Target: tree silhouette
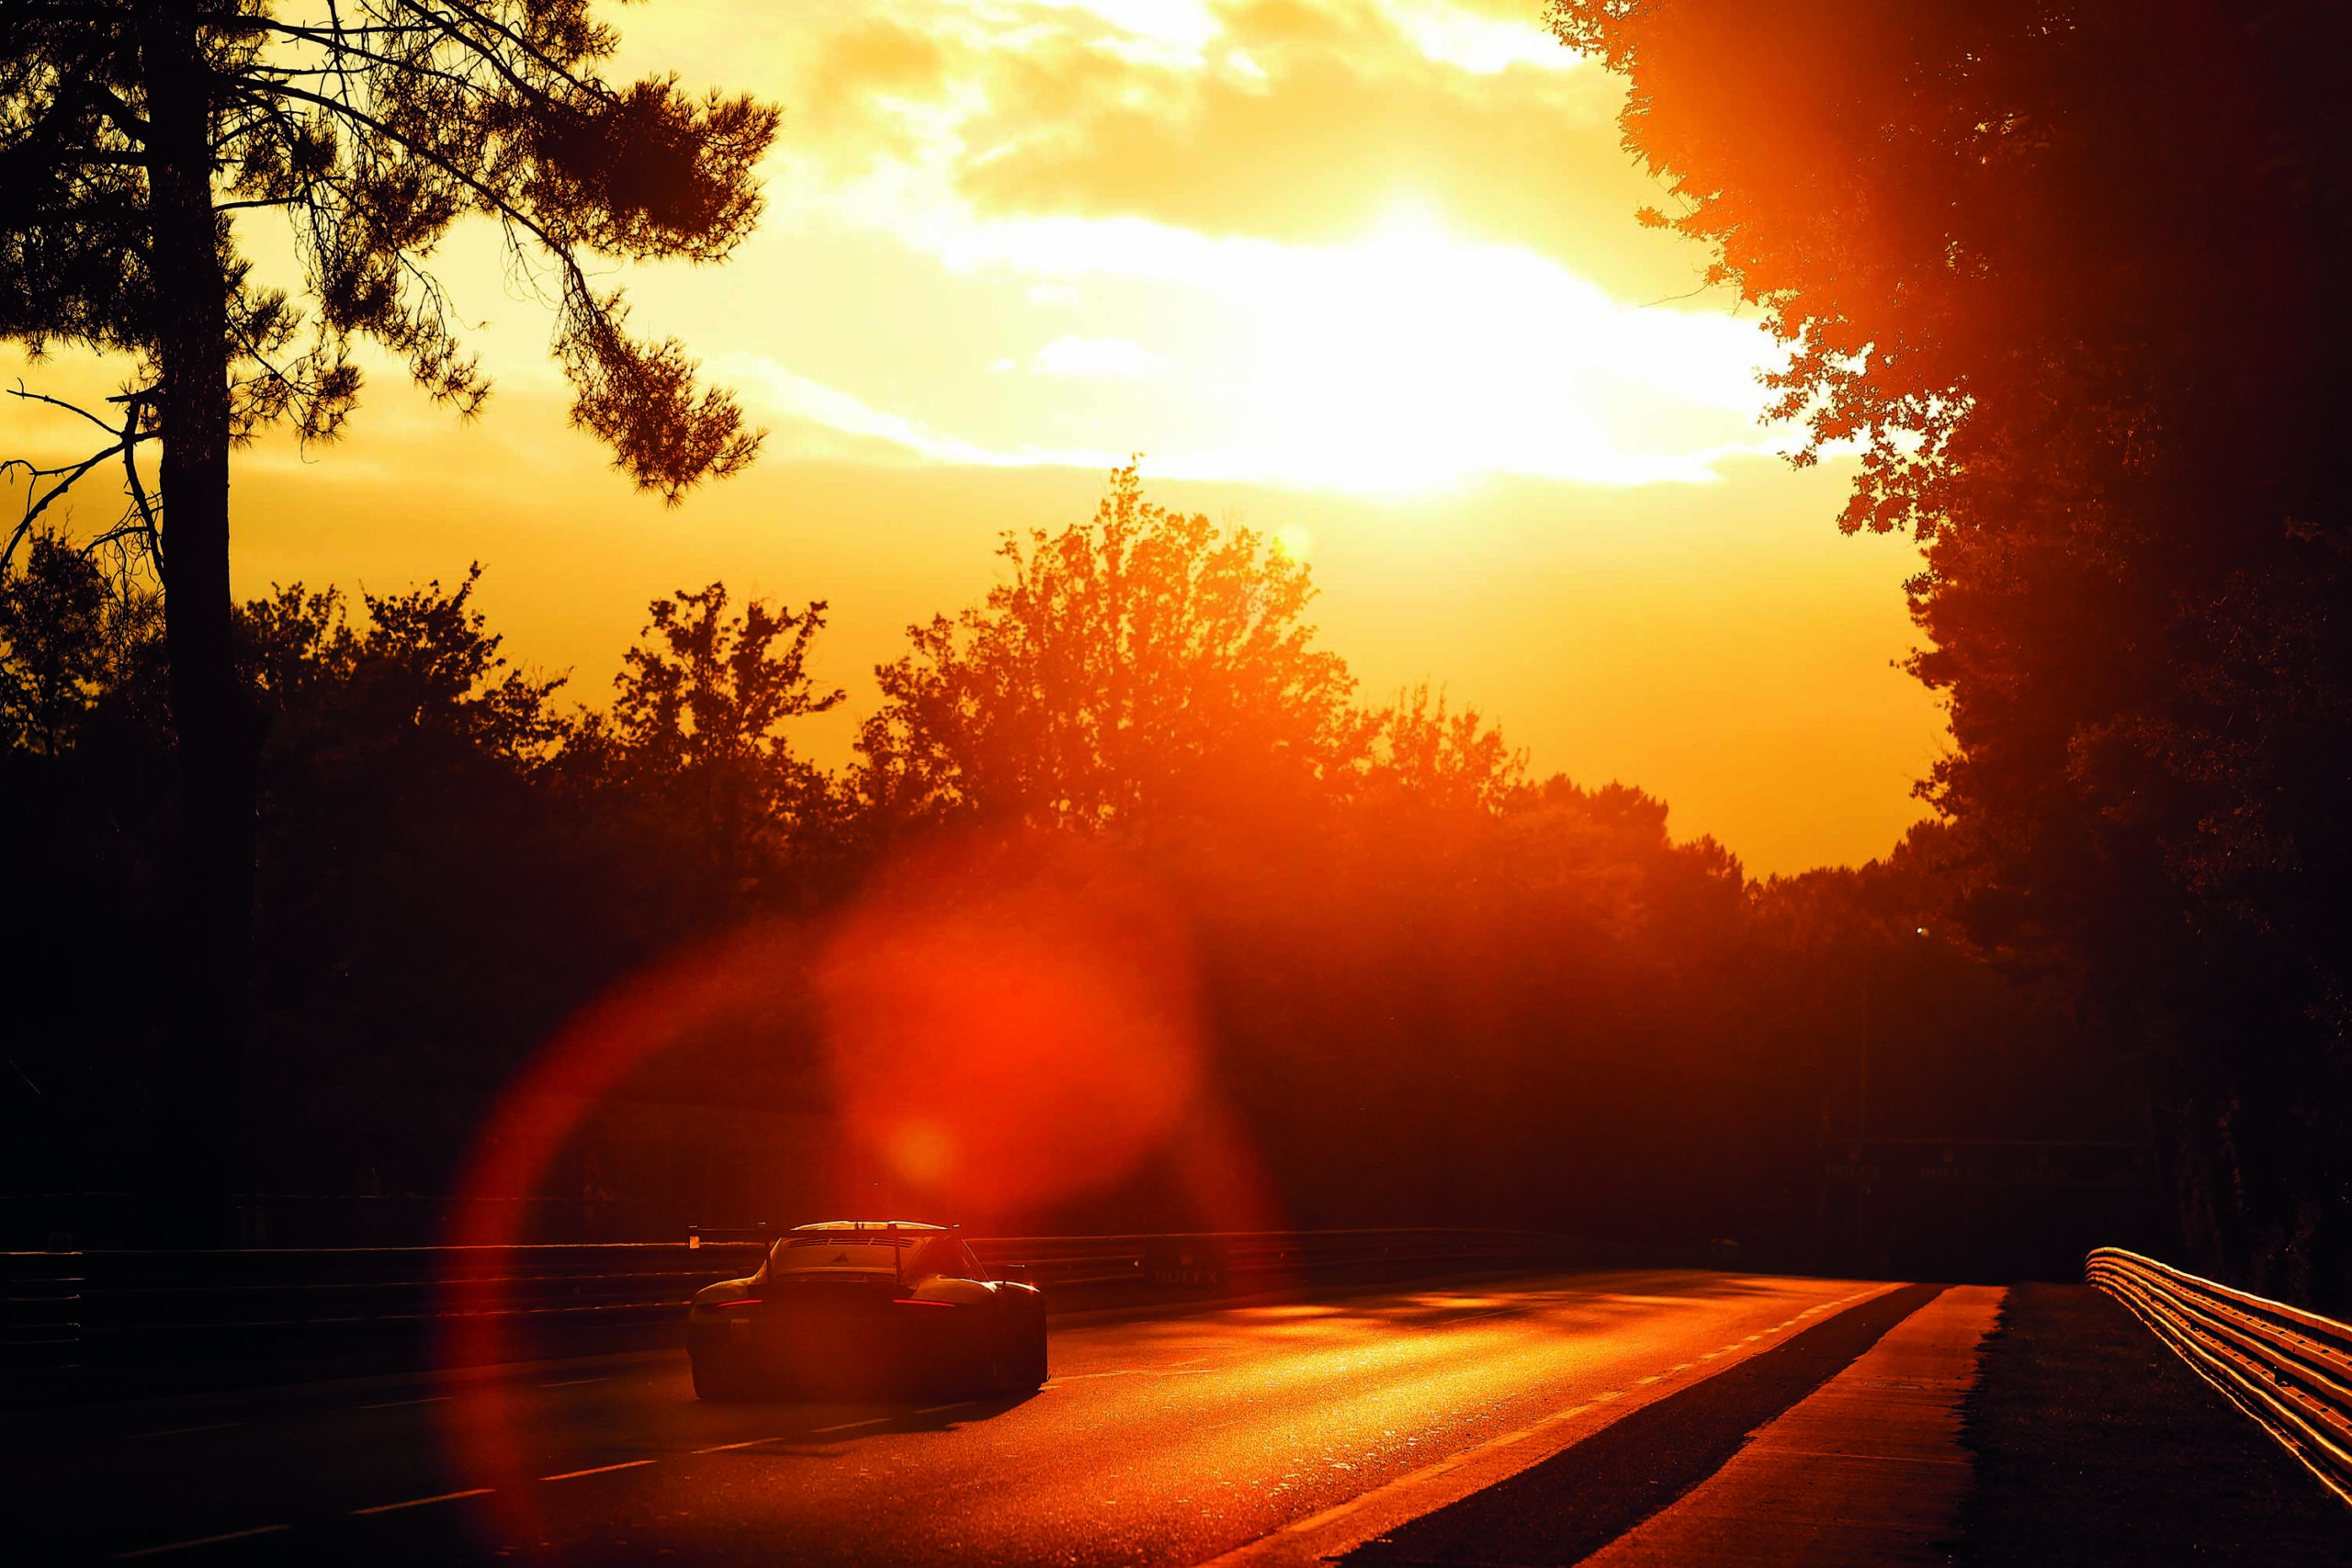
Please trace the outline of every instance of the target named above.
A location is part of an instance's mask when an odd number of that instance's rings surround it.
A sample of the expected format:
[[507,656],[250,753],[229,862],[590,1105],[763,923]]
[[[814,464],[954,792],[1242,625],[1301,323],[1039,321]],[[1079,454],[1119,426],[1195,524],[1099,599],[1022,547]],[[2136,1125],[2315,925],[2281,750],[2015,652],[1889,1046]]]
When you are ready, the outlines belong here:
[[[122,528],[154,552],[164,580],[182,807],[181,911],[167,956],[180,988],[165,1190],[194,1198],[178,1228],[201,1240],[213,1223],[198,1210],[222,1192],[243,1020],[252,890],[254,782],[265,716],[236,672],[229,583],[229,451],[266,424],[288,422],[306,442],[336,434],[360,390],[354,340],[380,344],[435,398],[470,413],[488,386],[457,338],[450,300],[428,264],[436,243],[462,216],[481,215],[500,225],[515,271],[554,303],[554,351],[573,388],[572,419],[605,441],[634,480],[674,502],[695,480],[740,469],[758,446],[725,394],[699,391],[681,345],[630,337],[623,295],[591,281],[594,256],[722,258],[750,229],[760,209],[752,167],[775,135],[777,111],[747,98],[690,98],[666,77],[615,87],[597,73],[617,40],[581,0],[358,0],[291,18],[255,0],[28,0],[0,16],[0,333],[41,353],[56,344],[128,356],[132,365],[96,455],[62,468],[35,465],[14,547],[72,483],[119,457],[130,499]],[[274,209],[291,222],[301,299],[257,281],[232,227],[235,214]],[[160,446],[155,485],[141,480],[139,450]]]
[[2146,1064],[2189,1250],[2207,1268],[2278,1293],[2352,1299],[2352,1151],[2345,1109],[2352,1071],[2352,921],[2336,892],[2352,872],[2342,791],[2352,772],[2352,549],[2337,433],[2352,321],[2336,279],[2352,226],[2352,134],[2335,64],[2352,40],[2340,6],[1938,4],[1555,1],[1553,20],[1566,40],[1629,74],[1625,141],[1673,194],[1667,223],[1713,251],[1709,281],[1736,288],[1792,347],[1779,412],[1809,420],[1816,454],[1837,442],[1863,454],[1844,527],[1910,528],[1927,547],[1911,607],[1931,641],[1911,669],[1950,697],[1955,748],[1923,790],[1955,821],[1981,886],[1963,904],[1982,941],[2072,966],[2083,1009]]
[[1264,807],[1337,781],[1362,764],[1378,722],[1348,705],[1354,682],[1337,654],[1316,649],[1305,614],[1314,593],[1306,567],[1245,528],[1221,531],[1204,516],[1175,513],[1145,498],[1136,465],[1115,469],[1091,524],[1005,537],[999,553],[1012,573],[979,606],[909,628],[913,650],[877,671],[885,705],[861,729],[860,790],[879,810],[909,818],[968,815],[1091,832],[1147,818]]
[[1425,682],[1400,694],[1380,718],[1378,743],[1369,783],[1413,795],[1433,807],[1470,809],[1489,814],[1502,810],[1524,783],[1525,753],[1510,750],[1499,730],[1485,726],[1477,709],[1467,707],[1449,713],[1447,697],[1442,691],[1434,695]]
[[23,571],[0,576],[0,741],[54,761],[72,748],[74,731],[93,702],[95,688],[107,673],[106,619],[109,595],[102,574],[83,554],[51,535],[34,537]]
[[845,699],[843,691],[818,692],[807,666],[811,643],[824,625],[825,603],[813,601],[798,615],[753,599],[737,616],[725,616],[729,595],[722,583],[651,603],[642,641],[626,654],[611,719],[592,716],[578,745],[608,749],[613,765],[637,788],[664,799],[695,824],[700,861],[719,889],[723,908],[731,906],[795,829],[823,810],[830,790],[824,775],[793,752],[783,727],[790,720],[829,711]]

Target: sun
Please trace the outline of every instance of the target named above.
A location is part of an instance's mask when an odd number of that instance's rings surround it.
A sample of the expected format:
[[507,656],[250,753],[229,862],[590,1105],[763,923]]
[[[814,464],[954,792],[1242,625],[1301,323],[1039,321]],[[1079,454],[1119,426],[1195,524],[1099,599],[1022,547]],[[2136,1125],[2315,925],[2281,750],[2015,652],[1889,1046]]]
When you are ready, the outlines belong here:
[[1273,265],[1243,296],[1260,319],[1250,362],[1240,378],[1248,427],[1262,433],[1268,464],[1282,479],[1363,493],[1403,496],[1450,489],[1491,471],[1540,469],[1568,463],[1601,478],[1609,468],[1605,434],[1577,410],[1575,366],[1554,355],[1529,352],[1531,336],[1541,337],[1557,282],[1538,257],[1463,239],[1427,199],[1401,197],[1354,244],[1328,248]]

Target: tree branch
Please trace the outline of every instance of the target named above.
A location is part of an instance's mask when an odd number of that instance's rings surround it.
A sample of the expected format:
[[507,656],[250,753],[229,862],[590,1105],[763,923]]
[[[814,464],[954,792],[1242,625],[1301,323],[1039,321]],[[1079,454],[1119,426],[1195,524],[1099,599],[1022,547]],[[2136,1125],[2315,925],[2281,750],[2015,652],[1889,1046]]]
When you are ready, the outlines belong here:
[[[160,439],[160,432],[139,429],[148,394],[142,391],[121,395],[112,400],[127,404],[123,425],[119,429],[83,408],[61,399],[30,391],[20,384],[9,393],[24,400],[46,404],[81,416],[116,438],[114,443],[77,463],[44,468],[26,458],[0,459],[0,477],[22,469],[27,488],[25,510],[0,550],[0,570],[5,570],[18,547],[48,508],[89,473],[113,457],[121,456],[130,475],[132,493],[152,536],[158,539],[152,505],[136,473],[136,446],[144,442]],[[57,480],[43,491],[43,480]]]

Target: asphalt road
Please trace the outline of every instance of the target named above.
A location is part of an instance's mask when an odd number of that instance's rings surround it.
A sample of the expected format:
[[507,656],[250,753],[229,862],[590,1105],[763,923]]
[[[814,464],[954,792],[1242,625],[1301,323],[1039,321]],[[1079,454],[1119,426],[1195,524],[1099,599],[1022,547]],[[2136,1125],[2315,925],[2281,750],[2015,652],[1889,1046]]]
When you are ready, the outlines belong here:
[[646,1355],[422,1379],[11,1416],[0,1452],[8,1477],[10,1540],[34,1561],[632,1563],[770,1562],[1195,1564],[1229,1553],[1269,1559],[1341,1551],[1505,1478],[1885,1290],[1849,1282],[1675,1271],[1570,1274],[1056,1325],[1048,1385],[1024,1398],[946,1405],[699,1404],[681,1354]]

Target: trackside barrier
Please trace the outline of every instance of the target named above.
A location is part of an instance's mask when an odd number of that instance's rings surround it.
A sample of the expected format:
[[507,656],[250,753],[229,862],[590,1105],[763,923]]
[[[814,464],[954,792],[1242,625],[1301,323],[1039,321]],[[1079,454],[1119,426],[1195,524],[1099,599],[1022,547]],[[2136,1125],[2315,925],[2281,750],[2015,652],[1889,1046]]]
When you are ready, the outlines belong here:
[[[684,1243],[382,1248],[9,1253],[0,1258],[0,1360],[10,1403],[103,1371],[116,1382],[137,1371],[197,1366],[270,1376],[328,1376],[428,1364],[445,1353],[450,1327],[495,1319],[508,1341],[553,1357],[674,1343],[683,1331],[684,1303],[702,1285],[756,1270],[769,1243],[763,1233],[708,1231]],[[973,1249],[992,1270],[1023,1273],[1065,1311],[1212,1297],[1291,1283],[1532,1266],[1704,1260],[1626,1258],[1621,1250],[1525,1231],[1401,1229],[1345,1231],[974,1239]]]
[[2101,1248],[2089,1254],[2085,1270],[2087,1282],[2116,1296],[2191,1367],[2305,1464],[2342,1501],[2352,1506],[2352,1325],[2227,1287],[2120,1248]]
[[1030,1280],[1051,1292],[1125,1287],[1155,1292],[1216,1293],[1258,1288],[1286,1277],[1313,1279],[1354,1269],[1507,1267],[1569,1259],[1575,1245],[1538,1232],[1424,1229],[980,1239],[971,1245],[986,1265],[1021,1265]]
[[468,1314],[494,1314],[524,1327],[554,1353],[663,1324],[693,1292],[737,1264],[757,1268],[758,1247],[701,1249],[677,1244],[329,1249],[274,1249],[6,1254],[0,1302],[0,1362],[12,1368],[161,1364],[181,1359],[310,1359],[333,1369],[422,1354],[436,1326]]

